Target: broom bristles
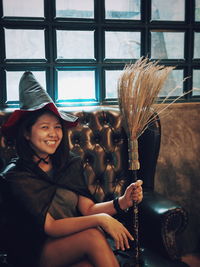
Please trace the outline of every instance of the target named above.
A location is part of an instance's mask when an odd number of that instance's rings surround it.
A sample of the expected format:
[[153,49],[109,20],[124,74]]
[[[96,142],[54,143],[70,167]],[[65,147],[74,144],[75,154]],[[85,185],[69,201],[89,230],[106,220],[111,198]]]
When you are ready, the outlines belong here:
[[153,104],[155,104],[159,94],[169,74],[175,67],[166,67],[158,64],[158,62],[151,62],[146,58],[142,57],[134,64],[130,64],[126,66],[123,72],[118,81],[118,93],[119,105],[122,115],[125,119],[125,126],[128,133],[130,139],[137,139],[141,135],[144,130],[146,126],[152,119],[153,112],[152,109]]
[[[137,141],[140,135],[143,133],[150,123],[158,119],[158,114],[160,118],[160,116],[167,108],[183,96],[189,93],[194,90],[200,90],[199,88],[194,88],[184,93],[179,96],[174,100],[163,107],[161,104],[165,103],[171,95],[178,87],[178,86],[171,90],[169,93],[160,104],[156,104],[156,100],[158,99],[158,95],[162,88],[167,78],[170,73],[175,67],[167,67],[162,65],[158,65],[158,61],[150,62],[148,58],[141,57],[135,64],[130,64],[125,67],[118,81],[118,93],[119,107],[123,118],[124,126],[128,136],[129,144],[129,169],[136,170],[140,168],[139,163],[137,147]],[[184,81],[188,78],[186,78],[182,81]]]

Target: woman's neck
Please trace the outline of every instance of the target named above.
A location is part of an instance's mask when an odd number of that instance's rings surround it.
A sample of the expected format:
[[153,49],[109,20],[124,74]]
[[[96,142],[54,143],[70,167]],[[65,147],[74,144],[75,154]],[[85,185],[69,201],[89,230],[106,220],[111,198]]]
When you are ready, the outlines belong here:
[[49,164],[46,164],[42,162],[39,163],[38,166],[40,168],[45,172],[47,172],[51,171],[53,166],[52,167],[52,163],[50,159]]
[[51,170],[52,168],[52,162],[50,156],[48,155],[44,157],[41,157],[35,153],[33,156],[33,160],[38,166],[40,168],[44,171],[47,172]]
[[35,151],[34,153],[33,160],[38,164],[42,162],[46,164],[49,164],[50,158],[50,156],[48,154],[43,156],[38,155]]

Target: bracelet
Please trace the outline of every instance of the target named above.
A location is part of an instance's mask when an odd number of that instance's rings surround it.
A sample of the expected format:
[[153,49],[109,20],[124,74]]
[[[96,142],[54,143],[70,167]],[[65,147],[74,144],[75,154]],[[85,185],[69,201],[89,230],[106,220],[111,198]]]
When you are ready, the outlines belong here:
[[118,214],[123,213],[127,211],[127,209],[125,210],[121,209],[120,205],[119,204],[119,199],[117,196],[113,201],[113,205]]

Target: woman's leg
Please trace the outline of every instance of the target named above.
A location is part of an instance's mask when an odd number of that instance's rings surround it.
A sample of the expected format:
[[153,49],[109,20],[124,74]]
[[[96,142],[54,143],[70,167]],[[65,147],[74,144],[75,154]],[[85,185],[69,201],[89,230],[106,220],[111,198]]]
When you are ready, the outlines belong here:
[[40,262],[40,267],[57,267],[76,266],[76,263],[83,267],[83,266],[108,267],[120,267],[105,237],[101,231],[95,228],[93,228],[62,238],[52,239],[46,242],[43,249]]

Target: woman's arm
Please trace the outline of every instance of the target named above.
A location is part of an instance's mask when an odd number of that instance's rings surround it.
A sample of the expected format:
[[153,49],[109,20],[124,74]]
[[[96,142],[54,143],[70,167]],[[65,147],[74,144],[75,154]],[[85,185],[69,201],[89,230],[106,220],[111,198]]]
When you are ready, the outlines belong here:
[[[117,250],[118,249],[130,248],[129,247],[128,239],[133,240],[132,236],[126,228],[117,220],[110,216],[116,213],[116,211],[113,205],[113,201],[110,201],[96,204],[91,200],[83,196],[79,196],[78,207],[80,211],[84,216],[67,218],[55,220],[48,212],[45,221],[44,229],[47,235],[54,237],[59,237],[66,236],[72,234],[91,228],[96,227],[100,227],[112,237],[115,241]],[[119,204],[122,210],[132,206],[133,200],[139,202],[142,200],[142,181],[138,180],[137,182],[130,185],[126,190],[123,196],[119,198]]]
[[52,217],[50,213],[47,213],[45,221],[44,229],[46,233],[50,236],[56,237],[60,237],[72,234],[89,228],[96,227],[99,225],[99,221],[100,217],[99,215],[83,216],[78,217],[74,217],[59,219],[57,220]]
[[48,212],[47,214],[44,227],[46,234],[52,237],[62,237],[95,227],[101,227],[106,232],[114,239],[117,249],[122,249],[129,248],[129,244],[128,240],[133,240],[132,236],[126,228],[118,221],[112,217],[105,213],[100,213],[95,215],[76,217],[67,218],[55,220]]
[[[112,215],[116,214],[116,211],[113,204],[113,201],[104,202],[96,204],[90,199],[82,196],[79,196],[79,200],[78,207],[80,211],[83,215],[91,215],[101,213],[106,213],[110,215]],[[128,186],[123,196],[119,197],[119,205],[122,210],[125,210],[133,205],[133,201],[135,201],[139,203],[141,202],[143,197],[142,186],[142,182],[143,181],[139,180],[138,181]]]

